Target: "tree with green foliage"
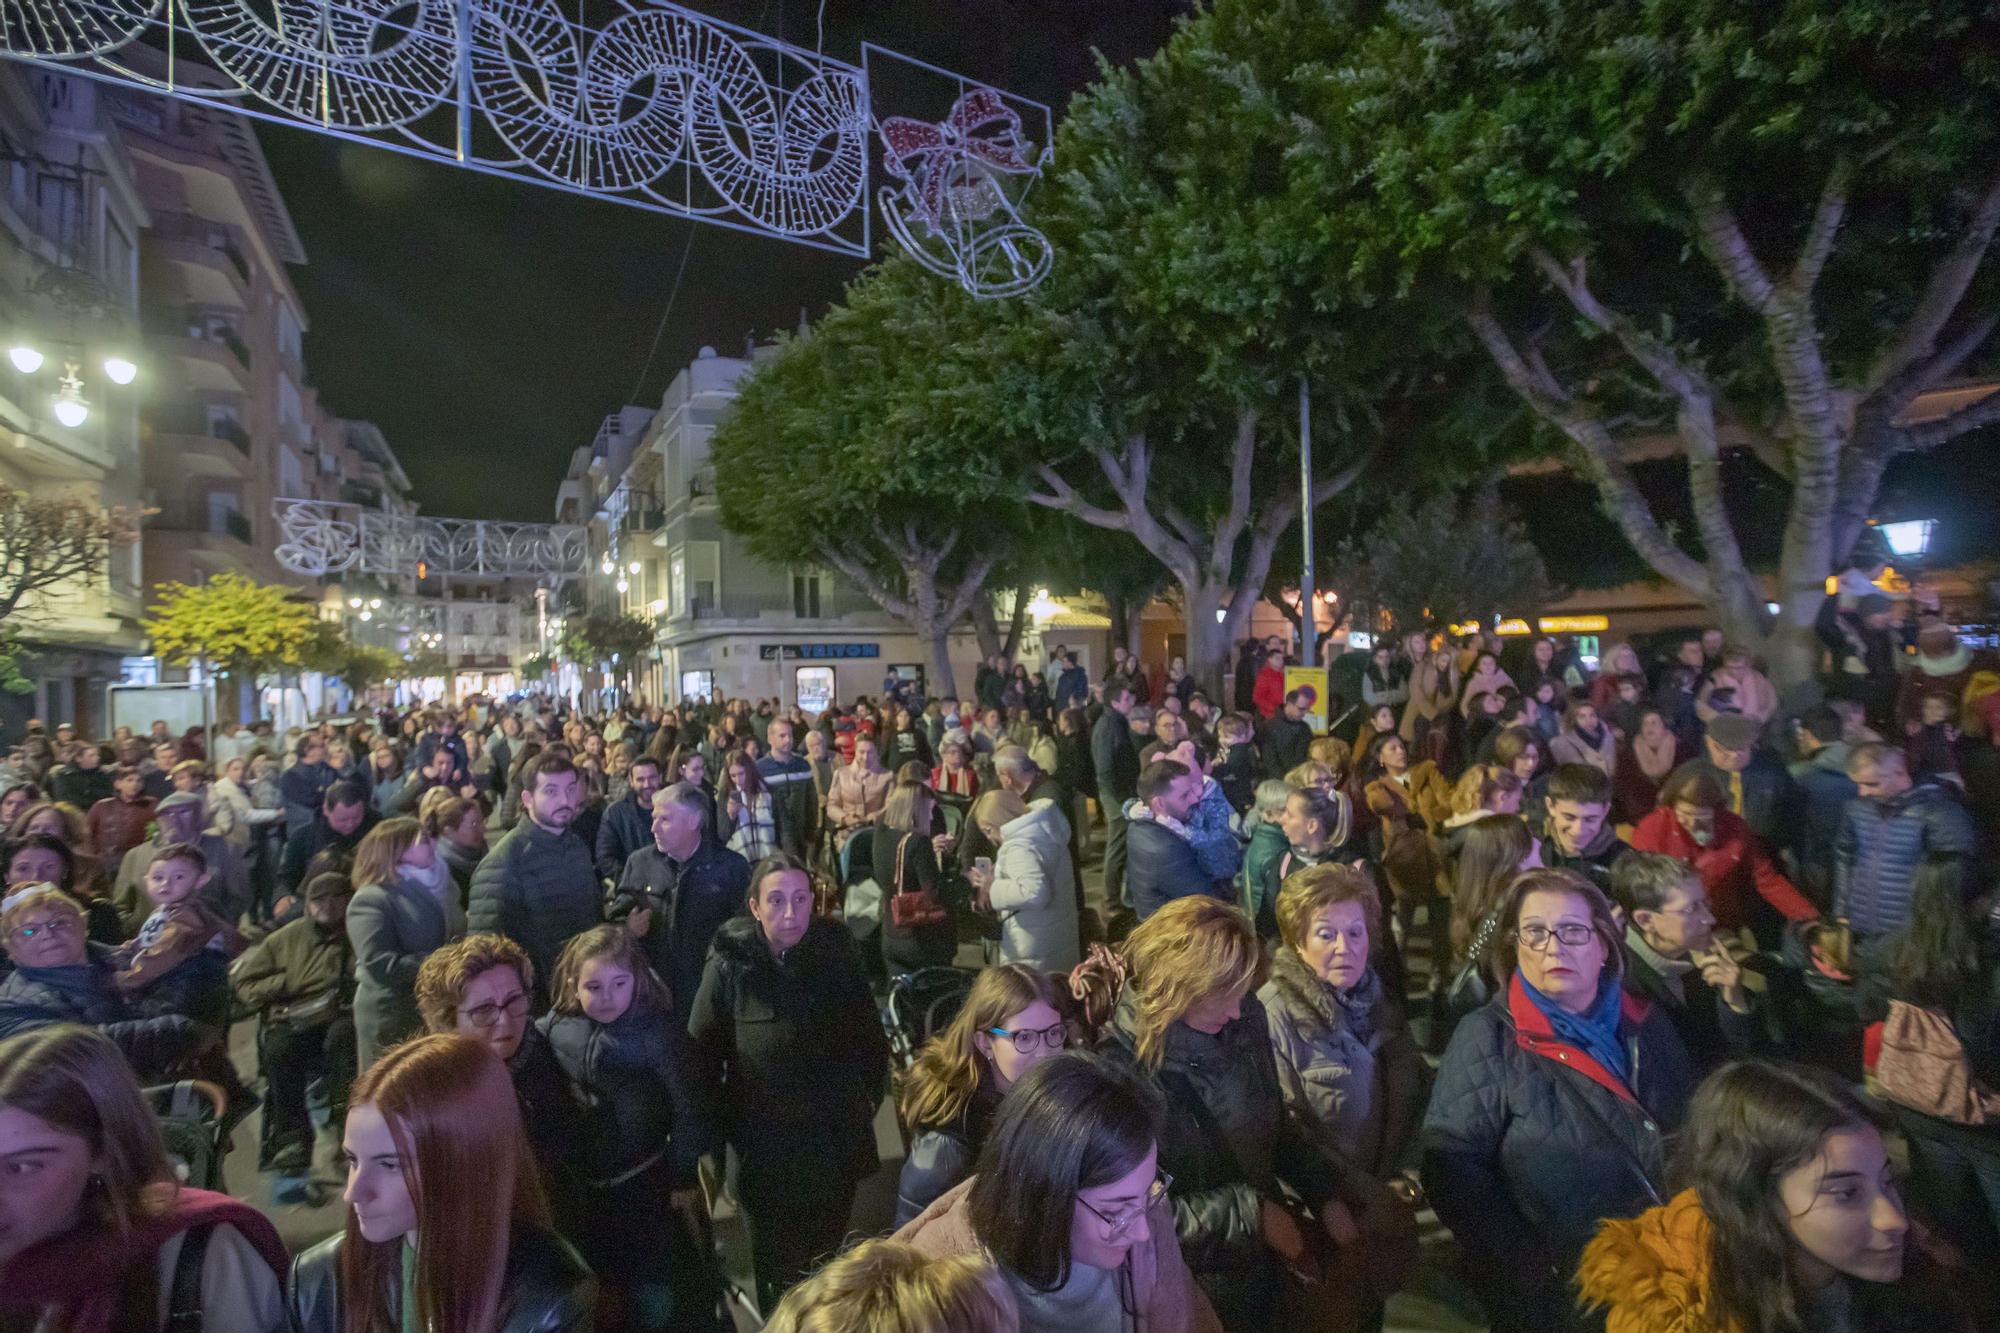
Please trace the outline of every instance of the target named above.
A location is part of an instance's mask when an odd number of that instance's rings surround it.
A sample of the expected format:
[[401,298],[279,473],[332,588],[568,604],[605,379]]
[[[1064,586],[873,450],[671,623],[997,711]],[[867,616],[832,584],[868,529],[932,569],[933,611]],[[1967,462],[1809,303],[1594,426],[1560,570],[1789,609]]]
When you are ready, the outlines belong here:
[[[1623,536],[1658,575],[1702,601],[1731,638],[1765,655],[1781,686],[1806,681],[1817,660],[1811,629],[1825,582],[1856,546],[1890,462],[2000,420],[2000,393],[1923,396],[1999,366],[2000,278],[1991,259],[2000,205],[2000,11],[1982,0],[1690,0],[1498,0],[1363,7],[1304,0],[1217,0],[1216,13],[1254,11],[1291,29],[1286,51],[1318,93],[1291,164],[1326,216],[1319,269],[1455,315],[1516,396],[1591,480]],[[1635,455],[1664,452],[1681,460],[1695,523],[1676,531],[1632,474]],[[1721,465],[1728,450],[1745,450],[1785,484],[1782,505],[1752,506]],[[1783,529],[1773,612],[1739,539],[1751,527]]]
[[259,673],[300,666],[321,642],[317,609],[292,587],[259,583],[234,573],[220,573],[199,585],[164,583],[143,627],[151,638],[153,652],[172,666],[200,662],[227,673]]
[[40,493],[0,483],[0,690],[17,694],[32,693],[36,686],[23,669],[28,651],[23,642],[46,617],[42,604],[47,594],[59,592],[67,585],[91,585],[104,578],[112,553],[138,541],[138,514],[120,506],[107,507],[59,494]]
[[452,665],[448,657],[440,649],[424,648],[411,651],[404,655],[402,668],[399,674],[408,679],[448,678],[452,673]]
[[995,443],[993,367],[1008,313],[930,275],[905,258],[891,258],[863,275],[807,336],[788,340],[739,383],[739,395],[710,444],[723,522],[759,557],[783,565],[815,564],[834,570],[907,626],[925,648],[932,693],[956,693],[948,647],[950,630],[985,596],[993,568],[1018,546],[1019,468]]
[[537,653],[525,659],[520,668],[520,676],[523,681],[529,683],[537,682],[547,678],[554,671],[554,661],[547,653]]
[[654,644],[654,629],[651,621],[642,615],[596,611],[566,620],[559,646],[562,655],[577,663],[592,666],[617,659],[618,664],[629,667],[635,659]]
[[1370,631],[1434,630],[1467,620],[1489,625],[1500,614],[1534,617],[1556,595],[1545,568],[1520,519],[1503,507],[1493,486],[1481,486],[1464,495],[1441,492],[1413,504],[1407,496],[1394,497],[1364,529],[1341,544],[1334,559],[1342,610],[1353,615],[1355,628]]
[[[1312,388],[1315,463],[1309,502],[1318,507],[1353,484],[1390,441],[1406,466],[1427,437],[1422,324],[1382,319],[1320,262],[1325,224],[1321,201],[1293,186],[1290,163],[1307,131],[1299,116],[1318,94],[1311,67],[1300,72],[1286,25],[1237,3],[1205,9],[1182,25],[1161,52],[1129,69],[1111,70],[1073,103],[1058,135],[1052,173],[1034,213],[1056,247],[1056,266],[1021,321],[1029,331],[1054,330],[1056,367],[1039,378],[1060,391],[1022,402],[1042,450],[1030,460],[1033,501],[1134,539],[1170,572],[1184,609],[1188,670],[1212,692],[1219,689],[1230,645],[1244,634],[1283,535],[1307,501],[1299,475],[1298,394],[1301,378]],[[1080,398],[1091,408],[1047,413],[1046,403]]]

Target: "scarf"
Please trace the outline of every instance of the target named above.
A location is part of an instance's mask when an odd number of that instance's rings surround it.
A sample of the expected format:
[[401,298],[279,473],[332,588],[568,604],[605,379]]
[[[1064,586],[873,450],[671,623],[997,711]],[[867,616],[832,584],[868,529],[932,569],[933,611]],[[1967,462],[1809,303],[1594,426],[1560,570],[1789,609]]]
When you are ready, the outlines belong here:
[[70,1333],[122,1333],[113,1327],[122,1288],[138,1265],[156,1263],[159,1250],[174,1236],[198,1226],[226,1224],[235,1227],[281,1278],[288,1268],[287,1253],[272,1224],[248,1204],[211,1192],[182,1186],[163,1212],[138,1220],[123,1240],[98,1232],[73,1232],[47,1240],[17,1255],[5,1268],[5,1281],[0,1283],[0,1310],[12,1314],[38,1313]]
[[1601,977],[1599,993],[1590,1008],[1581,1014],[1574,1014],[1537,990],[1522,973],[1516,972],[1525,994],[1548,1020],[1559,1039],[1580,1050],[1622,1082],[1629,1082],[1628,1056],[1621,1038],[1622,992],[1616,977],[1608,973]]
[[1326,986],[1341,1014],[1347,1030],[1358,1040],[1371,1050],[1377,1046],[1377,1032],[1385,992],[1380,978],[1371,966],[1364,970],[1363,978],[1347,991],[1343,992],[1332,986]]
[[1574,735],[1592,750],[1603,751],[1605,743],[1606,730],[1602,724],[1593,731],[1588,731],[1579,726],[1573,726],[1572,730]]
[[1678,751],[1678,739],[1671,734],[1663,735],[1657,743],[1635,734],[1631,742],[1632,751],[1642,773],[1656,782],[1662,782],[1674,767]]

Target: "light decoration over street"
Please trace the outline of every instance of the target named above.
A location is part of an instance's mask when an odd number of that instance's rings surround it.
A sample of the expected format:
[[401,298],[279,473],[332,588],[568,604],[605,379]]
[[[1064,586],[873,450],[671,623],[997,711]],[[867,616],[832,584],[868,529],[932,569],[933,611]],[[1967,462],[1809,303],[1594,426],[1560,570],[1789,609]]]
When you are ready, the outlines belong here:
[[[1031,288],[1049,269],[1048,243],[1018,217],[1019,198],[1041,168],[1033,145],[1023,137],[1024,117],[1038,117],[1043,152],[1050,139],[1048,109],[871,45],[859,67],[668,3],[612,0],[597,7],[602,23],[567,16],[554,0],[0,0],[0,56],[486,172],[864,258],[872,256],[870,177],[877,165],[888,179],[878,196],[891,235],[927,267],[981,296],[1006,296]],[[892,63],[951,83],[957,94],[935,121],[880,112],[867,64]]]
[[294,572],[316,577],[349,572],[405,577],[422,562],[430,574],[550,579],[575,578],[584,573],[587,551],[585,531],[579,526],[409,516],[342,502],[282,499],[273,503],[281,534],[275,553],[280,563]]

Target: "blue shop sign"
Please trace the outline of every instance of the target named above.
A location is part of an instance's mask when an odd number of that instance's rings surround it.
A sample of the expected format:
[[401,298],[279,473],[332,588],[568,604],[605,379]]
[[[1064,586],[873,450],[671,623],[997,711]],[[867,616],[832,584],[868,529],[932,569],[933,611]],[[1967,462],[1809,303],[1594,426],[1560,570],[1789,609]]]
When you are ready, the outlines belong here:
[[879,643],[856,643],[761,644],[759,648],[760,660],[769,661],[784,659],[810,660],[857,659],[874,659],[880,656]]

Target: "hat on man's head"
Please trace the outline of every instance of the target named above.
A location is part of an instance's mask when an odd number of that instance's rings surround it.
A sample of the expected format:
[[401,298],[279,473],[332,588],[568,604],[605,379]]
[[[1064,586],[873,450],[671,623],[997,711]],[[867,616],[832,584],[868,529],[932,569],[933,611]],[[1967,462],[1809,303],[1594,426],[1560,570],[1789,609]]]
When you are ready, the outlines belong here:
[[334,873],[322,873],[311,878],[307,885],[304,896],[307,902],[321,901],[351,895],[353,886],[347,876]]
[[1724,713],[1717,716],[1708,723],[1707,734],[1722,748],[1733,751],[1753,749],[1762,732],[1763,726],[1757,719],[1740,713]]

